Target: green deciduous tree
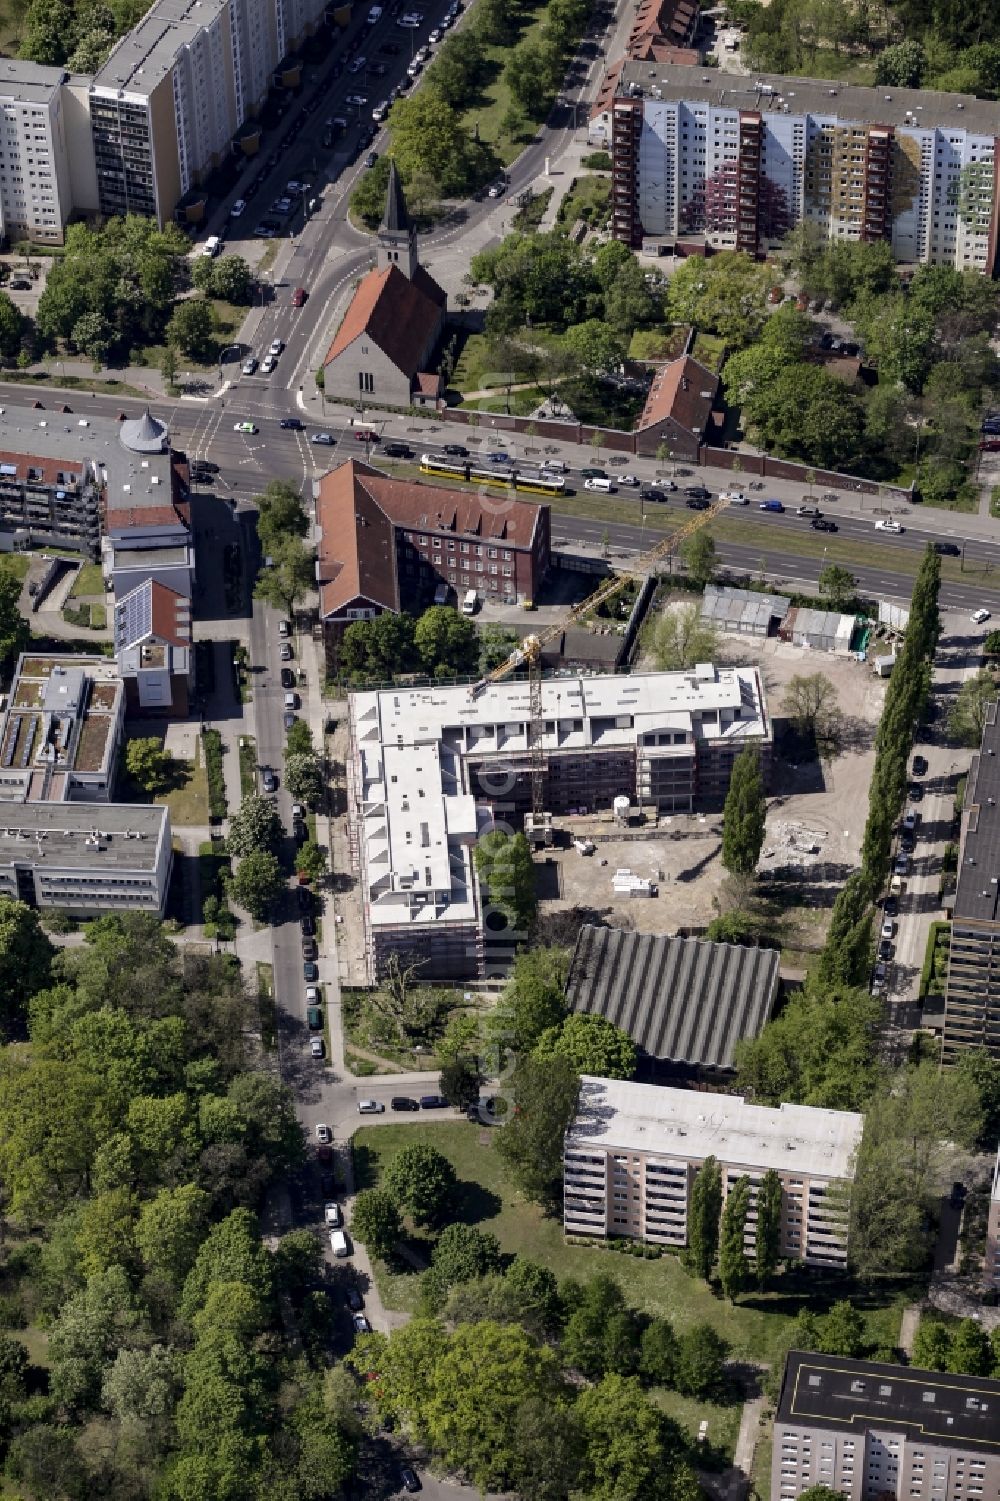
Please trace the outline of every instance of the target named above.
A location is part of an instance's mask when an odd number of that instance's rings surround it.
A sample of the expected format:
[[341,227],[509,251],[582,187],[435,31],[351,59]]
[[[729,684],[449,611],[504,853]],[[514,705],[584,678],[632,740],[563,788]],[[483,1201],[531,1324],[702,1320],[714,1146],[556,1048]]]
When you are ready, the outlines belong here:
[[700,587],[706,586],[714,576],[716,564],[716,549],[714,539],[704,531],[699,531],[685,539],[681,546],[681,557],[691,579]]
[[323,798],[324,784],[322,765],[316,754],[292,754],[285,757],[285,784],[290,796],[294,799],[314,808],[320,804]]
[[355,1238],[365,1245],[371,1255],[383,1260],[388,1260],[402,1232],[402,1226],[399,1211],[394,1199],[390,1193],[382,1189],[373,1188],[359,1191],[354,1203],[351,1219],[351,1229]]
[[555,947],[533,947],[520,950],[515,957],[512,975],[503,992],[494,1019],[494,1029],[499,1047],[509,1048],[521,1056],[529,1053],[547,1029],[561,1024],[567,1013],[564,992],[570,957],[566,949]]
[[392,152],[404,181],[421,172],[429,173],[445,195],[461,194],[474,182],[481,152],[456,111],[434,89],[420,89],[412,97],[399,99],[393,104],[389,117]]
[[765,1026],[758,1039],[736,1044],[739,1089],[748,1091],[758,1103],[777,1106],[786,1101],[836,1109],[859,1110],[869,1100],[877,1084],[876,1041],[882,1018],[880,1004],[862,988],[826,987],[817,980],[808,982],[807,988],[792,995],[780,1015]]
[[139,1214],[136,1235],[137,1248],[147,1270],[175,1291],[179,1291],[192,1267],[209,1221],[211,1202],[210,1195],[192,1182],[173,1189],[163,1189],[142,1205]]
[[715,662],[719,649],[719,635],[712,622],[702,617],[699,606],[694,603],[686,603],[660,611],[649,623],[643,634],[643,647],[652,657],[656,668],[661,671],[677,671],[691,667],[703,662]]
[[442,1230],[431,1256],[431,1266],[424,1278],[424,1292],[426,1300],[433,1308],[442,1304],[449,1290],[456,1285],[499,1272],[501,1265],[500,1247],[496,1237],[475,1227],[460,1223],[451,1223]]
[[229,854],[244,857],[258,850],[276,851],[285,835],[274,805],[266,797],[255,795],[244,800],[239,809],[232,817],[226,843]]
[[265,555],[271,555],[276,547],[288,537],[304,538],[308,530],[308,521],[299,491],[287,481],[276,480],[270,482],[261,494],[254,497],[258,512],[257,529],[262,550]]
[[15,359],[21,348],[24,325],[24,321],[20,312],[7,293],[0,293],[0,356],[7,360]]
[[9,1040],[24,1028],[30,999],[50,983],[52,961],[56,951],[41,926],[38,911],[8,896],[0,896],[0,1019],[0,1033]]
[[525,1057],[518,1060],[513,1079],[513,1110],[511,1118],[498,1135],[496,1150],[519,1188],[530,1198],[551,1203],[561,1195],[563,1137],[575,1114],[579,1092],[579,1077],[568,1059],[556,1058],[541,1060]]
[[318,881],[325,875],[328,868],[328,861],[324,850],[314,841],[308,839],[298,850],[295,857],[296,871],[310,881]]
[[441,1223],[449,1209],[456,1184],[455,1171],[449,1159],[430,1145],[417,1143],[402,1149],[390,1162],[383,1175],[383,1187],[411,1217],[417,1226],[433,1226]]
[[240,858],[233,880],[232,891],[235,899],[256,921],[264,921],[271,913],[285,891],[285,879],[276,856],[268,850],[258,849]]
[[780,1258],[781,1236],[782,1185],[780,1177],[774,1169],[769,1169],[763,1176],[758,1186],[756,1202],[757,1217],[755,1239],[755,1256],[754,1269],[758,1286],[762,1289],[774,1274]]
[[534,1056],[539,1059],[555,1056],[566,1057],[576,1072],[605,1078],[630,1079],[634,1076],[637,1060],[635,1045],[626,1033],[602,1016],[594,1014],[577,1014],[569,1016],[557,1026],[544,1032],[535,1047]]
[[274,565],[263,569],[257,579],[254,589],[255,596],[288,615],[293,615],[297,606],[315,586],[316,554],[298,536],[286,536],[275,542],[271,555]]
[[487,894],[485,905],[487,917],[491,912],[504,921],[512,936],[525,933],[534,916],[537,902],[534,886],[534,868],[527,839],[523,833],[508,834],[496,829],[483,834],[474,847],[474,861],[478,877]]
[[208,360],[214,357],[215,351],[214,322],[211,305],[202,297],[191,297],[177,304],[167,326],[166,333],[167,341],[175,346],[185,358],[197,360]]
[[964,680],[949,714],[948,725],[950,732],[965,745],[978,747],[981,741],[990,705],[995,703],[1000,693],[992,672],[986,669],[981,669],[971,677]]
[[719,1237],[719,1277],[724,1292],[729,1299],[734,1301],[750,1282],[750,1268],[744,1245],[750,1202],[750,1179],[743,1175],[729,1188],[722,1214]]
[[948,1327],[938,1319],[925,1317],[920,1320],[913,1342],[912,1355],[913,1365],[919,1368],[942,1371],[949,1369],[949,1363],[951,1351],[951,1335]]
[[717,1159],[713,1156],[708,1156],[695,1176],[691,1190],[688,1217],[688,1232],[687,1259],[692,1268],[705,1280],[709,1280],[718,1250],[722,1201],[721,1173]]
[[825,673],[819,672],[811,674],[795,674],[790,678],[782,700],[782,706],[799,734],[825,738],[833,729],[838,717],[839,705],[835,686]]
[[677,1389],[686,1395],[703,1398],[718,1398],[725,1387],[724,1364],[728,1350],[727,1342],[708,1324],[695,1324],[679,1336],[675,1381]]
[[461,1110],[466,1110],[478,1101],[483,1077],[477,1061],[466,1053],[446,1061],[442,1066],[439,1082],[441,1092],[450,1104]]
[[450,107],[460,111],[472,102],[487,72],[487,57],[482,41],[470,25],[455,33],[448,35],[440,46],[426,73],[426,84],[434,88]]
[[434,675],[448,677],[473,672],[477,666],[479,653],[475,627],[472,621],[450,606],[432,606],[417,620],[414,630],[414,645],[423,670]]
[[665,1421],[643,1392],[637,1378],[610,1374],[596,1385],[581,1392],[574,1407],[585,1443],[584,1475],[587,1494],[596,1501],[642,1501],[661,1489],[668,1453],[665,1441]]
[[29,626],[19,610],[21,583],[11,569],[0,563],[0,662],[8,662],[19,652],[25,648],[30,638]]
[[818,580],[819,593],[829,599],[832,608],[836,610],[849,609],[857,598],[857,578],[847,569],[839,565],[831,563],[825,566],[820,573]]
[[154,794],[168,786],[173,772],[173,758],[163,748],[159,739],[154,737],[129,740],[126,745],[125,756],[126,769],[130,777],[147,793]]
[[755,871],[764,840],[766,813],[766,803],[758,754],[752,747],[745,747],[734,762],[724,808],[722,858],[725,868],[733,874],[749,875]]

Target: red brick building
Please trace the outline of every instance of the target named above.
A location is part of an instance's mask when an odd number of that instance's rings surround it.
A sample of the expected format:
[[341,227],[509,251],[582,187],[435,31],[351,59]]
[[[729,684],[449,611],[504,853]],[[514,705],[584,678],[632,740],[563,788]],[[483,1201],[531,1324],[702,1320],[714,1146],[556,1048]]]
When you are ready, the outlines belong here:
[[483,600],[511,603],[536,598],[550,561],[550,519],[547,505],[503,497],[486,497],[433,485],[391,479],[361,463],[350,460],[322,478],[317,503],[318,583],[328,658],[335,663],[342,632],[355,620],[430,604],[439,585],[445,584],[457,597],[474,588]]

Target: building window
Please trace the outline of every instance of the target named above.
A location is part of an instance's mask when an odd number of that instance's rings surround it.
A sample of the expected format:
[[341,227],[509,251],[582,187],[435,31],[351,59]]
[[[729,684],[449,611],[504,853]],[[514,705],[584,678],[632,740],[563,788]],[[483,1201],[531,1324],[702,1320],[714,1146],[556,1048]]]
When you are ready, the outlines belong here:
[[373,394],[375,389],[374,376],[371,372],[361,371],[359,374],[359,389],[362,394]]

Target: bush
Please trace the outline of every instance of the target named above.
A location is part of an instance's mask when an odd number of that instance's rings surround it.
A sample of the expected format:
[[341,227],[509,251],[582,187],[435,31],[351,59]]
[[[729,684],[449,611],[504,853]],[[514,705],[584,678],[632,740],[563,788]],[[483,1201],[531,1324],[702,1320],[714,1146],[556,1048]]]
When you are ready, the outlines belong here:
[[228,806],[225,789],[222,758],[222,738],[220,732],[212,729],[202,731],[202,740],[207,776],[210,817],[214,820],[222,820],[227,816]]
[[609,152],[601,150],[587,154],[581,158],[581,167],[592,170],[612,170],[612,159]]

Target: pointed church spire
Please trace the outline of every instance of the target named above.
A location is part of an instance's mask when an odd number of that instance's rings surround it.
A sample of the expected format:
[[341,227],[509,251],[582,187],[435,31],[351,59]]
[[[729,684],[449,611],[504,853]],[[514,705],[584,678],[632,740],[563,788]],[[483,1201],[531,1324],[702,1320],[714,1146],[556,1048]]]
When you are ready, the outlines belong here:
[[390,158],[385,209],[380,229],[384,233],[410,233],[411,227],[402,187],[394,159]]

